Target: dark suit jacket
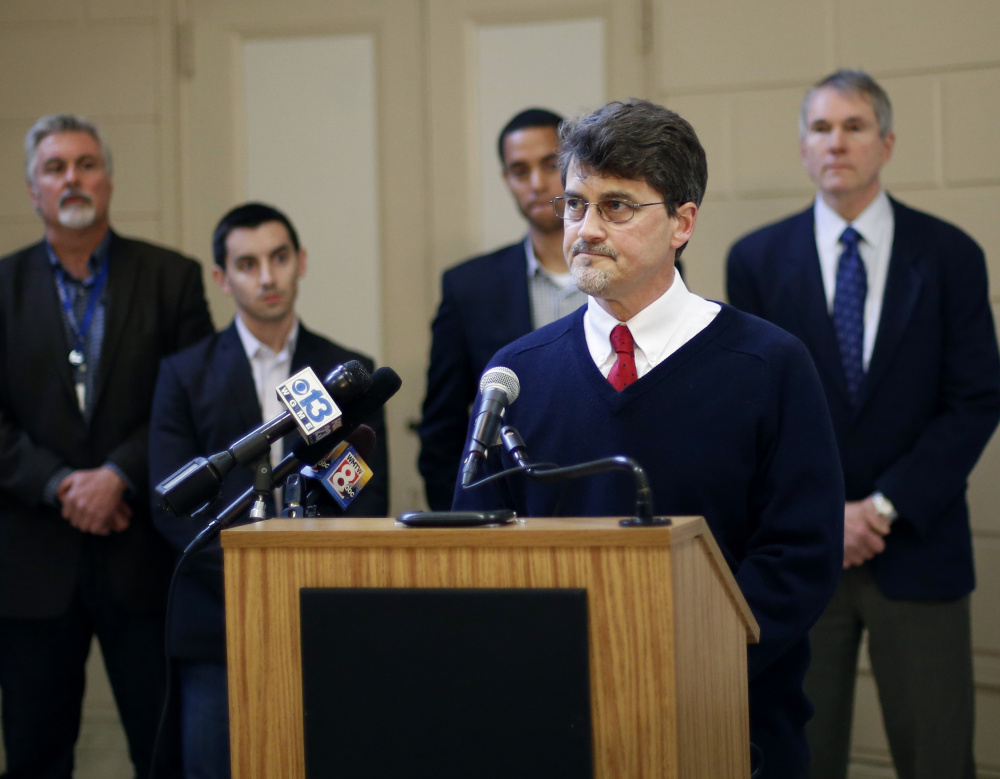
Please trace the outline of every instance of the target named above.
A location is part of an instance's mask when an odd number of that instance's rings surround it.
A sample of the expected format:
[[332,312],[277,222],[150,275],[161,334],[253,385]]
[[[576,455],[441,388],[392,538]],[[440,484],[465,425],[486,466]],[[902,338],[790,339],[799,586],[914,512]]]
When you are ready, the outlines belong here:
[[832,320],[828,313],[815,241],[813,208],[746,236],[732,247],[728,261],[728,296],[733,305],[774,322],[801,339],[811,351],[824,386],[840,448],[848,500],[860,500],[880,489],[894,504],[900,515],[886,540],[886,550],[870,562],[879,590],[893,598],[954,598],[975,587],[965,482],[1000,419],[1000,360],[989,300],[985,260],[979,245],[958,228],[894,201],[895,231],[880,323],[872,356],[856,408],[849,403]]
[[[77,576],[83,543],[102,546],[114,595],[127,607],[137,609],[162,608],[173,555],[152,526],[148,507],[147,438],[152,395],[161,358],[213,331],[204,293],[200,264],[164,248],[112,234],[104,341],[94,393],[94,413],[89,427],[78,409],[58,293],[44,243],[35,244],[0,260],[0,617],[37,618],[57,616],[67,609]],[[109,461],[121,468],[139,494],[129,497],[133,515],[128,530],[104,538],[80,533],[62,518],[58,509],[42,504],[44,486],[60,467],[95,468]]]
[[[163,361],[155,393],[150,430],[150,483],[154,486],[195,457],[218,453],[262,422],[252,371],[234,322],[230,327]],[[192,660],[225,661],[222,557],[219,540],[187,560],[178,577],[172,612],[171,652],[177,657]],[[243,468],[230,473],[214,506],[199,520],[175,517],[154,506],[155,524],[178,552],[182,552],[213,516],[252,485],[251,469]],[[376,432],[376,453],[369,461],[374,475],[346,512],[352,516],[385,516],[388,511],[388,463],[384,414],[381,410],[365,422]],[[372,359],[344,348],[300,326],[290,373],[294,373],[309,365],[322,380],[334,366],[357,359],[372,371]],[[293,444],[301,439],[296,431],[285,439]]]
[[432,326],[432,342],[426,393],[418,432],[421,440],[418,468],[423,478],[429,507],[434,510],[450,509],[467,430],[470,406],[476,398],[481,374],[496,351],[532,330],[526,256],[523,241],[466,261],[443,273],[441,302]]

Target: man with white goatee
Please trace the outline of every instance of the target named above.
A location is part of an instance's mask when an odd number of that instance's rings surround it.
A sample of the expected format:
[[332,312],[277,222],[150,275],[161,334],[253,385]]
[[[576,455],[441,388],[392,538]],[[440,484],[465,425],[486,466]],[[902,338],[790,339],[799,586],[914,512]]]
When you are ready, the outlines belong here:
[[[95,124],[71,114],[43,116],[27,133],[25,170],[29,197],[44,226],[44,240],[0,259],[0,689],[3,699],[3,731],[8,777],[71,777],[85,681],[84,669],[93,636],[97,637],[124,728],[136,777],[148,777],[164,691],[164,606],[174,554],[152,525],[147,494],[147,438],[151,401],[160,359],[212,332],[199,263],[170,250],[117,235],[109,226],[109,207],[113,189],[111,153]],[[176,755],[177,747],[168,744],[164,753]]]

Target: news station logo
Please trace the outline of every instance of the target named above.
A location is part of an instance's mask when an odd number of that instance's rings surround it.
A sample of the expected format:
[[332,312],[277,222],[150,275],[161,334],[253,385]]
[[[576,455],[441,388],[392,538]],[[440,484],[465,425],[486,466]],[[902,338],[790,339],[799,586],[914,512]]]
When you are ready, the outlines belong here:
[[313,443],[327,436],[342,425],[341,411],[311,368],[306,367],[276,388],[277,395],[284,405],[295,418],[299,432],[308,443]]
[[335,449],[331,455],[332,464],[322,476],[321,480],[324,486],[341,508],[346,509],[370,479],[373,472],[356,451],[348,442],[344,441]]

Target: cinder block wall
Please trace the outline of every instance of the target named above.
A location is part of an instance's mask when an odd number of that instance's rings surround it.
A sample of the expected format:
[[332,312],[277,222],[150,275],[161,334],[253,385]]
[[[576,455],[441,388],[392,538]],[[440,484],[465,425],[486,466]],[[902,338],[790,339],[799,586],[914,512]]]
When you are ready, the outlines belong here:
[[[802,93],[811,82],[838,66],[861,67],[873,73],[889,91],[895,106],[898,143],[884,180],[894,196],[959,224],[981,242],[989,258],[995,315],[1000,295],[1000,123],[1000,4],[993,0],[961,0],[948,4],[926,0],[818,0],[764,0],[742,4],[711,0],[681,6],[663,0],[621,0],[620,12],[653,22],[609,43],[609,51],[646,47],[648,68],[633,92],[670,105],[693,122],[709,153],[710,187],[685,264],[690,284],[702,295],[723,298],[723,259],[731,242],[750,229],[807,205],[813,190],[797,159],[797,113]],[[21,143],[27,126],[42,113],[70,110],[90,115],[104,127],[117,155],[113,219],[120,231],[177,246],[183,233],[179,195],[181,100],[175,53],[187,40],[177,34],[175,20],[197,18],[192,0],[4,0],[0,5],[0,255],[39,238],[41,230],[24,192]],[[974,600],[980,777],[1000,777],[1000,620],[1000,443],[994,441],[973,477],[971,491],[979,583]],[[862,668],[853,774],[857,777],[891,777],[870,678]],[[106,722],[107,693],[99,693],[88,722]],[[393,478],[418,482],[410,462],[394,464]],[[418,0],[430,26],[444,0]],[[428,277],[437,275],[433,259],[415,252],[410,262],[426,264]],[[398,312],[389,307],[384,328],[390,341]],[[286,7],[323,7],[309,0],[286,0]],[[597,7],[580,0],[580,15],[599,14]],[[106,762],[91,776],[117,776]],[[433,29],[413,30],[425,42],[434,38]],[[418,318],[431,318],[432,300]],[[103,689],[99,674],[92,675],[92,686]],[[78,776],[88,775],[82,758]]]

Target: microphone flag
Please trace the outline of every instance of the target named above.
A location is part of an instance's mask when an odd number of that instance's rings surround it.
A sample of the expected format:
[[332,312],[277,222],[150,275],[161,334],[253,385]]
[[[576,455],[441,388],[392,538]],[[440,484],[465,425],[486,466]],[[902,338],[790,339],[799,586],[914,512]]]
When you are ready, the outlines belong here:
[[336,430],[342,425],[342,414],[332,397],[310,367],[306,367],[275,388],[278,397],[295,419],[298,430],[307,443],[315,443]]
[[[344,440],[334,449],[330,456],[331,465],[324,470],[315,474],[315,478],[319,479],[325,488],[341,508],[345,509],[349,506],[372,477],[373,472],[349,440]],[[308,469],[303,469],[303,474],[309,476]]]

